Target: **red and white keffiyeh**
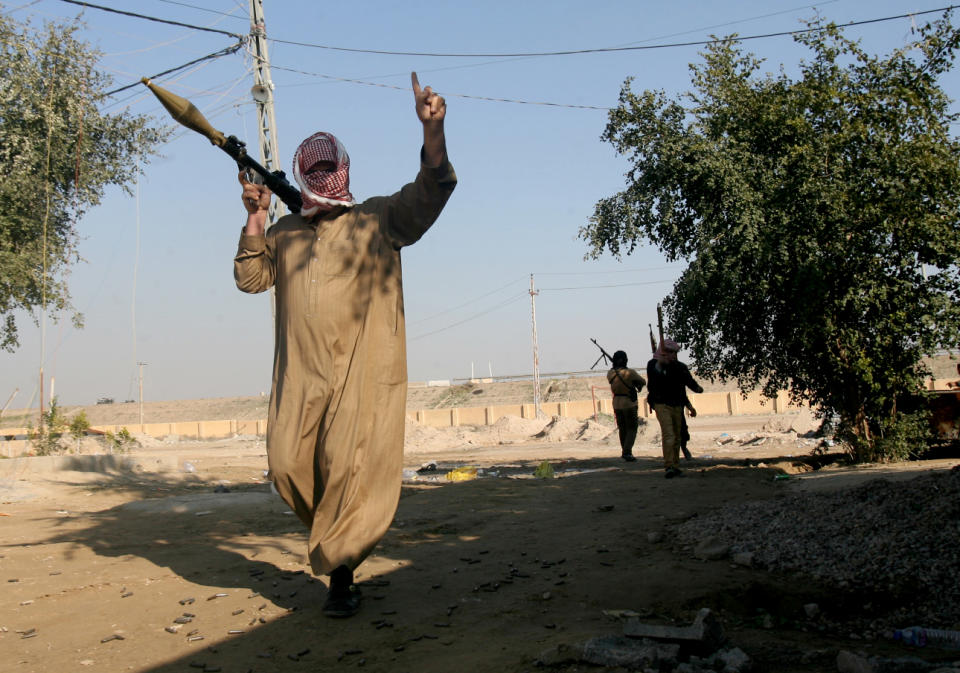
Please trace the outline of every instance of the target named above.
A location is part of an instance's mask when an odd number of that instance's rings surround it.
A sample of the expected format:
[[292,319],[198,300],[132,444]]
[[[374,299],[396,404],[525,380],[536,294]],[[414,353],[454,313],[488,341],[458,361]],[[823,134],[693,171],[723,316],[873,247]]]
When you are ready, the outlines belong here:
[[664,365],[668,364],[677,360],[677,354],[681,348],[678,343],[670,339],[662,339],[657,349],[654,354],[654,358],[660,363]]
[[[349,190],[349,175],[350,159],[342,143],[330,133],[318,132],[304,140],[297,149],[293,158],[293,177],[300,187],[303,204],[300,215],[308,218],[320,210],[328,210],[333,207],[340,206],[352,207],[355,203],[352,195]],[[325,172],[319,171],[306,173],[317,161],[328,161],[335,164],[334,170]]]

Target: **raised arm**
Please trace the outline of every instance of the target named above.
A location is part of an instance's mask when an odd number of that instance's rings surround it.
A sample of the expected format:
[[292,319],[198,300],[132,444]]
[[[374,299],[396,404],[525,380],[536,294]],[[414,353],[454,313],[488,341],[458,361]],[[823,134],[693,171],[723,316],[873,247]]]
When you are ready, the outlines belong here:
[[412,87],[415,98],[415,106],[417,115],[423,126],[423,136],[424,162],[426,166],[433,168],[440,166],[444,161],[446,154],[444,127],[444,122],[446,107],[444,98],[438,95],[428,86],[421,89],[416,72],[411,72]]

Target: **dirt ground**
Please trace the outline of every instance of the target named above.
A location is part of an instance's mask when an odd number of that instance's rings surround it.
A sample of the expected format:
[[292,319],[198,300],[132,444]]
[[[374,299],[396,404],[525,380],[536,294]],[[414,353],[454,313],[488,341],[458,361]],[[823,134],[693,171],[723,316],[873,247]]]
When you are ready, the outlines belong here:
[[[703,606],[715,610],[731,643],[750,655],[756,671],[834,670],[839,649],[902,657],[906,648],[881,638],[869,641],[841,629],[821,631],[803,617],[803,604],[816,603],[842,623],[841,597],[809,580],[731,564],[730,560],[702,561],[673,543],[673,527],[695,515],[740,502],[780,498],[802,489],[841,489],[877,476],[900,480],[960,464],[952,459],[856,468],[829,466],[812,472],[800,459],[810,455],[812,441],[791,428],[796,418],[760,417],[698,418],[692,422],[694,461],[688,462],[685,479],[664,480],[655,430],[648,428],[639,437],[636,463],[623,463],[610,427],[588,425],[572,435],[555,423],[534,438],[514,420],[481,432],[434,433],[408,427],[403,495],[395,521],[376,551],[357,569],[365,600],[359,616],[335,621],[320,615],[327,579],[310,577],[302,527],[263,480],[266,461],[263,439],[146,444],[132,451],[139,467],[101,472],[45,472],[24,465],[0,478],[0,580],[4,587],[0,608],[0,671],[19,672],[328,671],[362,669],[377,672],[535,671],[537,656],[549,648],[623,631],[618,611],[631,610],[654,624],[688,624]],[[479,478],[461,482],[447,481],[445,472],[460,466],[479,467]],[[554,470],[554,478],[534,478],[535,468],[546,459]]]

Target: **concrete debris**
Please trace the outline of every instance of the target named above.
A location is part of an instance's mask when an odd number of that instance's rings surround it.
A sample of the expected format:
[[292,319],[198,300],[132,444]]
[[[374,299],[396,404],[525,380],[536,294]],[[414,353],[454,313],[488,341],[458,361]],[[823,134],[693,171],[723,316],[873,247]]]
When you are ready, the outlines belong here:
[[636,619],[629,619],[624,626],[624,635],[634,638],[646,638],[654,640],[681,644],[693,651],[700,652],[713,652],[726,641],[722,626],[716,618],[708,608],[703,608],[699,612],[694,622],[689,626],[682,627],[665,625],[643,623]]
[[704,560],[719,560],[727,557],[730,551],[730,546],[718,537],[714,536],[709,536],[694,547],[694,555],[698,558]]
[[545,651],[538,657],[538,664],[542,666],[556,666],[572,663],[586,663],[598,666],[620,666],[632,669],[641,669],[650,668],[661,669],[675,666],[679,655],[680,645],[662,644],[647,640],[638,640],[619,636],[609,635],[593,638],[581,643],[563,644]]

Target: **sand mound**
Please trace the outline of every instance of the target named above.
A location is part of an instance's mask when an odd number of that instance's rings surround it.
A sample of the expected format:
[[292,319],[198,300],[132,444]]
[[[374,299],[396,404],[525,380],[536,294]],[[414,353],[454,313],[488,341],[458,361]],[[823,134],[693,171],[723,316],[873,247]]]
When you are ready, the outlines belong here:
[[805,435],[809,433],[814,432],[818,429],[820,424],[810,409],[805,407],[795,413],[784,415],[776,415],[761,426],[761,432],[772,433],[780,433],[793,432],[799,435]]
[[543,420],[529,419],[524,419],[517,416],[510,415],[506,415],[499,418],[491,427],[496,430],[501,438],[524,438],[533,436],[544,429],[544,424]]
[[540,432],[535,435],[536,439],[559,442],[574,439],[581,433],[584,423],[575,419],[554,416],[551,420]]
[[616,434],[616,429],[588,419],[581,427],[577,439],[583,441],[601,441],[611,436]]

